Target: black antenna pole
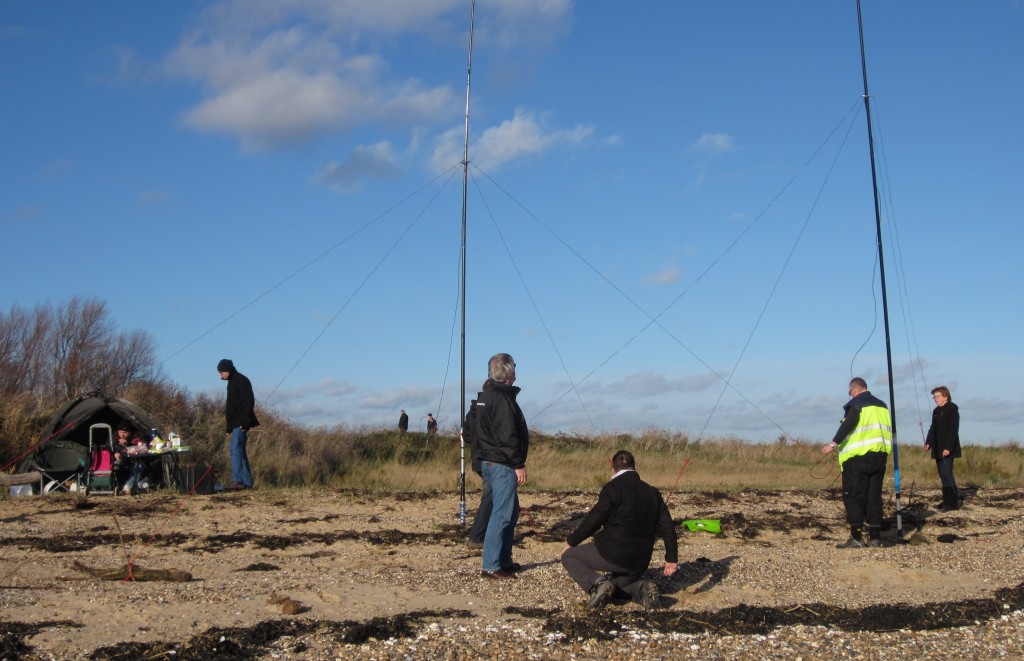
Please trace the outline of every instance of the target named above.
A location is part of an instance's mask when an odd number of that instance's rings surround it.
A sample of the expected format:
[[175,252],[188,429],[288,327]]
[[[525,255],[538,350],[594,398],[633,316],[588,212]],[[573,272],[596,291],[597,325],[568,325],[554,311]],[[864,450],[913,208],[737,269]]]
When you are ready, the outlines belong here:
[[901,506],[901,495],[893,373],[891,342],[882,238],[882,230],[880,206],[877,182],[875,152],[871,116],[861,5],[861,0],[856,0],[863,83],[863,97],[865,106],[871,167],[878,259],[879,265],[885,335],[891,422],[892,422],[892,450],[894,466],[894,477],[897,535],[902,539],[903,533]]
[[475,11],[475,0],[472,0],[467,70],[464,147],[463,172],[461,244],[461,350],[460,361],[461,365],[460,392],[460,499],[459,518],[461,525],[466,523],[466,475],[464,430],[466,406],[465,400],[466,372],[466,280],[467,213],[468,157],[471,75]]

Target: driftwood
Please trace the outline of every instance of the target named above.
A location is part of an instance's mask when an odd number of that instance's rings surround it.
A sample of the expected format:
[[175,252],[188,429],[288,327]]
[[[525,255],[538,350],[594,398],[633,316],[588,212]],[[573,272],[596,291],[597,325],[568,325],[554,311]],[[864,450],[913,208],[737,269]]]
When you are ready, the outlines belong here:
[[148,569],[137,566],[130,567],[125,565],[115,569],[100,569],[87,566],[76,560],[72,565],[75,570],[103,580],[165,581],[174,582],[188,582],[192,580],[192,575],[185,571],[174,569]]
[[34,484],[40,484],[41,474],[37,472],[26,472],[28,473],[12,474],[0,473],[0,487],[16,486]]

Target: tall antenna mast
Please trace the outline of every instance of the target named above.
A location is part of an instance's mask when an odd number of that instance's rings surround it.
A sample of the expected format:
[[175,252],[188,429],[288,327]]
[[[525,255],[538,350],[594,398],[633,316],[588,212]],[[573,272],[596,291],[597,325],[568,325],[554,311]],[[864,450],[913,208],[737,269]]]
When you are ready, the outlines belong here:
[[892,425],[892,450],[894,465],[894,479],[897,534],[902,539],[903,532],[901,506],[901,495],[894,388],[892,354],[882,238],[881,214],[877,182],[876,165],[866,61],[863,25],[861,7],[861,0],[856,0],[863,83],[863,98],[865,106],[871,169],[876,230],[876,238],[881,288],[886,350],[891,421]]
[[[466,378],[466,297],[467,195],[469,158],[468,153],[470,106],[471,74],[475,12],[475,0],[471,0],[471,11],[467,69],[464,146],[463,165],[461,248],[461,335],[460,362],[461,366],[460,391],[460,430],[464,429],[466,406],[465,398]],[[459,520],[463,525],[466,520],[466,480],[465,445],[464,434],[460,431],[460,497]]]

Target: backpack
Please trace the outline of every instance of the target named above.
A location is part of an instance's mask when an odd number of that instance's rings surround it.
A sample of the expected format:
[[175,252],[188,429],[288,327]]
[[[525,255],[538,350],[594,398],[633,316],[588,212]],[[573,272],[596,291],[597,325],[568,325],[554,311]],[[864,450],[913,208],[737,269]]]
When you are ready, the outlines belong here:
[[473,471],[479,474],[482,472],[481,463],[478,457],[479,453],[478,444],[479,436],[477,414],[477,400],[473,399],[465,416],[462,437],[465,444],[470,450],[472,467]]

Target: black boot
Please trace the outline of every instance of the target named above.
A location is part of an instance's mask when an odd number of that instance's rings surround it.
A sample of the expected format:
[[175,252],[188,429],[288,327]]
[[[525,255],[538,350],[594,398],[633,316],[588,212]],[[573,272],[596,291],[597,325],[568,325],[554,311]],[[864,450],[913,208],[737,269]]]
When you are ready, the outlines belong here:
[[614,593],[616,589],[616,585],[606,578],[602,576],[596,583],[592,585],[588,592],[589,597],[585,607],[588,610],[600,609]]
[[868,528],[868,536],[869,538],[866,546],[870,548],[877,548],[882,546],[881,541],[881,527],[869,525]]
[[942,487],[943,497],[943,502],[942,507],[943,511],[950,511],[959,509],[960,503],[958,489],[954,487]]
[[850,530],[850,538],[843,543],[836,545],[836,548],[842,549],[859,548],[863,548],[866,546],[862,537],[862,525],[851,525]]

